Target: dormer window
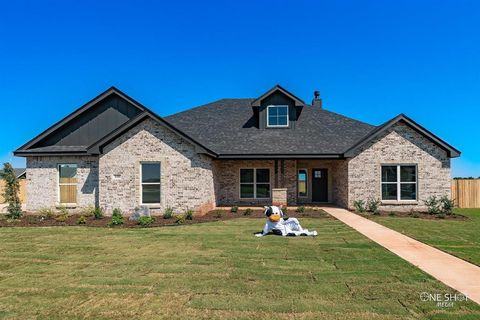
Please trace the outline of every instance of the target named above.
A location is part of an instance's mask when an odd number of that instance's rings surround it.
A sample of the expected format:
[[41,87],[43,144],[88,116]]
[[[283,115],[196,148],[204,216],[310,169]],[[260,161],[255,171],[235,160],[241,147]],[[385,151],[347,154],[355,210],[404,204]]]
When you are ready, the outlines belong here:
[[288,113],[289,108],[288,105],[269,105],[267,108],[267,127],[288,127],[289,125],[289,111]]

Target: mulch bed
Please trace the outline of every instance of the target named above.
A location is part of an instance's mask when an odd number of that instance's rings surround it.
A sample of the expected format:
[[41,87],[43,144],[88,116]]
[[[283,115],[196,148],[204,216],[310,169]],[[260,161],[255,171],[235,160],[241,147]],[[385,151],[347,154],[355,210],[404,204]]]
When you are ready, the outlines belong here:
[[[48,217],[28,213],[16,220],[8,219],[3,215],[0,216],[0,227],[38,227],[61,226],[76,226],[99,227],[110,227],[109,223],[111,222],[111,217],[107,216],[97,220],[93,217],[86,217],[86,224],[78,224],[79,218],[83,215],[79,214],[70,214],[65,221],[58,221],[56,216]],[[186,225],[209,222],[221,221],[244,217],[253,218],[265,218],[263,210],[253,210],[250,214],[246,215],[244,210],[240,210],[236,213],[224,210],[213,210],[202,216],[194,216],[192,220],[185,220],[181,225]],[[304,217],[319,218],[325,218],[330,216],[321,210],[314,210],[301,213],[292,212],[289,216],[300,218]],[[165,219],[161,216],[154,216],[155,220],[149,227],[156,227],[177,225],[175,218]],[[124,225],[111,226],[113,228],[143,228],[135,221],[129,220],[128,216],[124,216]]]
[[411,218],[425,219],[434,220],[468,220],[468,217],[460,214],[454,214],[448,215],[438,214],[434,215],[427,212],[392,211],[381,211],[375,215],[369,212],[363,213],[359,213],[354,211],[350,211],[366,218],[379,217],[388,217]]

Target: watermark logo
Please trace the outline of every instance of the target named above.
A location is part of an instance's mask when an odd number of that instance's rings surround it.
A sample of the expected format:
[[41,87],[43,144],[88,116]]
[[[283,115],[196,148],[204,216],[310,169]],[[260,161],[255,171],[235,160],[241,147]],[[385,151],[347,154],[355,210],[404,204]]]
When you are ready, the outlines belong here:
[[460,293],[437,293],[421,292],[420,295],[420,300],[423,302],[431,302],[435,303],[437,307],[444,308],[453,307],[456,302],[464,302],[468,301],[468,296],[464,294]]

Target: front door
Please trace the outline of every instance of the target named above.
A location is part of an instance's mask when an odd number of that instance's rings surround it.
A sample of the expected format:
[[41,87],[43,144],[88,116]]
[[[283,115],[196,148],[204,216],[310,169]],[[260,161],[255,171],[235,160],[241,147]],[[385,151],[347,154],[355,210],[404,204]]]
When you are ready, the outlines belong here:
[[328,202],[328,169],[312,169],[312,202]]

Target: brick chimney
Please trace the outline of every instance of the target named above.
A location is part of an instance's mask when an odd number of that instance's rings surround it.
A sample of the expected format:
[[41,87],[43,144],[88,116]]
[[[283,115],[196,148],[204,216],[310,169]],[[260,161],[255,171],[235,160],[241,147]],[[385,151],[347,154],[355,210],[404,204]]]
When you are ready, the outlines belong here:
[[312,101],[312,105],[313,107],[317,107],[322,108],[322,99],[320,97],[320,91],[314,91],[314,99]]

